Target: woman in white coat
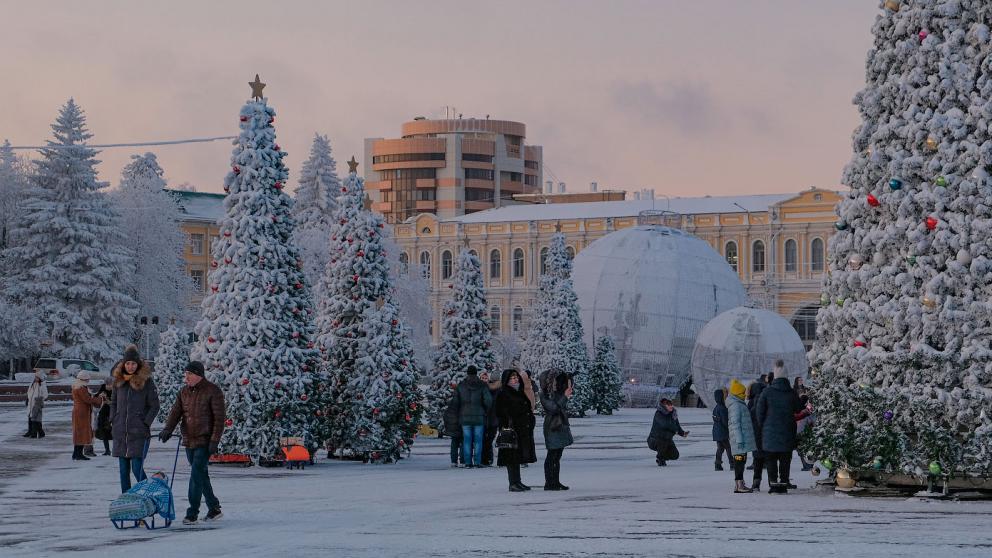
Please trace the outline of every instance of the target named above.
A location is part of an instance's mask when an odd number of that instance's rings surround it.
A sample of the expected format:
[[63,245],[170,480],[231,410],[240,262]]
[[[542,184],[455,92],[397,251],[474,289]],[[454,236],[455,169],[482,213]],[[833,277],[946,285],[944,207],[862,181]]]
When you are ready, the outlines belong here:
[[30,438],[43,438],[45,434],[42,423],[44,403],[48,396],[48,392],[44,375],[41,371],[35,372],[32,383],[27,390],[27,398],[28,432],[23,436]]

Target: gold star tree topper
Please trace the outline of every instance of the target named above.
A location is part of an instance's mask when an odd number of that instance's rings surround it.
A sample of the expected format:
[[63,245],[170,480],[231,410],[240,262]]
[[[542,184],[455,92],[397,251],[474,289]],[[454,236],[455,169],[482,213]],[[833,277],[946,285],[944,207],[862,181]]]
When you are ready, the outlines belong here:
[[359,163],[358,163],[353,154],[352,158],[347,162],[347,163],[349,167],[349,173],[357,173],[357,168]]
[[267,85],[261,82],[258,74],[256,74],[254,82],[248,82],[252,90],[252,96],[255,100],[259,100],[263,98],[263,88]]

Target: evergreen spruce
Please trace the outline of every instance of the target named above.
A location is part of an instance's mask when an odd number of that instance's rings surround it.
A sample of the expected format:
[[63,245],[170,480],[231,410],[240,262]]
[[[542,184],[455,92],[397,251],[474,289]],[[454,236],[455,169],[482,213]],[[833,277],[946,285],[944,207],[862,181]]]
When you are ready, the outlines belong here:
[[588,389],[590,395],[589,408],[595,410],[599,414],[611,415],[614,410],[619,410],[623,402],[623,387],[622,372],[616,356],[615,345],[611,336],[603,335],[596,342],[594,360],[589,370]]
[[300,254],[291,241],[294,227],[291,198],[282,190],[288,175],[283,159],[286,155],[275,142],[274,111],[263,98],[247,102],[240,111],[240,133],[232,153],[231,168],[225,179],[225,215],[220,222],[220,236],[213,246],[207,294],[202,303],[203,317],[195,328],[198,338],[193,358],[203,361],[209,376],[225,393],[229,425],[221,441],[221,451],[269,458],[277,453],[279,436],[302,436],[307,446],[315,448],[312,377],[319,361],[313,341],[312,302]]
[[894,3],[898,11],[886,7],[874,24],[874,47],[868,52],[865,88],[854,97],[863,121],[853,135],[854,154],[843,175],[851,194],[839,204],[837,230],[830,242],[829,261],[815,347],[810,354],[816,387],[810,396],[818,418],[803,446],[813,455],[852,469],[867,468],[916,474],[992,475],[992,352],[990,348],[992,282],[987,278],[992,258],[992,157],[988,137],[992,83],[988,21],[992,21],[992,4],[983,0],[938,0]]
[[326,136],[315,135],[308,160],[304,162],[298,186],[294,195],[293,215],[296,222],[294,241],[300,250],[304,263],[304,269],[310,285],[318,285],[329,258],[328,248],[337,196],[340,194],[341,182],[337,174],[335,161],[331,153],[331,146]]
[[53,126],[54,138],[40,151],[41,159],[35,162],[35,172],[24,196],[22,213],[11,233],[10,244],[4,255],[9,274],[4,279],[4,293],[13,305],[32,309],[21,317],[22,321],[39,320],[40,324],[25,325],[30,329],[49,333],[53,344],[45,351],[68,358],[82,358],[105,364],[113,363],[134,333],[137,304],[130,294],[127,278],[134,274],[134,255],[120,248],[118,220],[101,190],[107,184],[97,180],[95,150],[85,144],[92,135],[86,130],[84,113],[71,98],[61,109]]
[[480,372],[487,371],[492,375],[499,376],[497,361],[492,345],[486,300],[479,259],[467,249],[463,249],[458,256],[452,285],[453,295],[444,305],[441,330],[441,341],[435,355],[434,373],[427,396],[428,414],[427,423],[439,430],[442,426],[442,416],[452,394],[452,388],[463,379],[469,365],[474,365]]
[[165,422],[185,381],[185,369],[190,360],[190,349],[189,334],[183,329],[173,323],[161,336],[157,355],[155,361],[155,379],[159,397],[160,407],[158,418],[160,422]]

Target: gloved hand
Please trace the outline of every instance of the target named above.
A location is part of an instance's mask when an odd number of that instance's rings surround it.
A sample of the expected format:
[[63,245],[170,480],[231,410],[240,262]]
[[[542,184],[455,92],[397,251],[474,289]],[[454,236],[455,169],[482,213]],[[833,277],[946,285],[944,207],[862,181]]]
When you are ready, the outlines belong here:
[[172,436],[171,432],[169,432],[162,430],[158,436],[158,438],[162,443],[166,443],[171,437]]
[[218,446],[219,446],[218,442],[210,442],[208,447],[210,455],[216,454],[218,451]]

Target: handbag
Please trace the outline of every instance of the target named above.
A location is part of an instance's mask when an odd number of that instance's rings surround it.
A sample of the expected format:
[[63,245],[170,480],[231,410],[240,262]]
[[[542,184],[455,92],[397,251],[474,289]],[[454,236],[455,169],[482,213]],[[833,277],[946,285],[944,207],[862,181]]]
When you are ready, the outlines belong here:
[[564,419],[560,413],[556,413],[549,416],[548,417],[546,422],[547,426],[550,431],[556,431],[561,430],[564,426]]
[[499,429],[495,442],[495,447],[499,449],[516,449],[518,446],[518,438],[516,433],[511,426]]

